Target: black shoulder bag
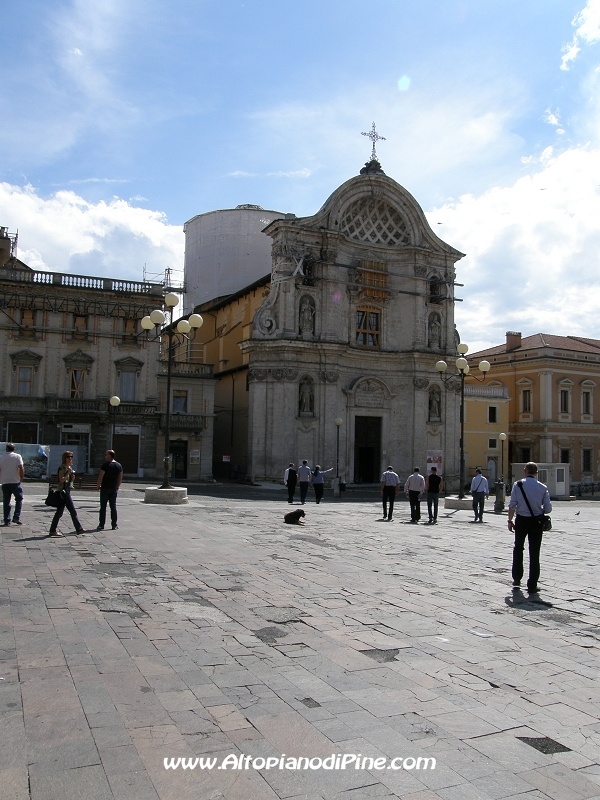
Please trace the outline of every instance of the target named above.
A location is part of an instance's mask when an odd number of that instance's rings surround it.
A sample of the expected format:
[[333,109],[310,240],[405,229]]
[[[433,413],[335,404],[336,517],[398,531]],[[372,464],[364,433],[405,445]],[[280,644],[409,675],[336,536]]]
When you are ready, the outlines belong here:
[[552,526],[551,518],[547,515],[543,514],[539,515],[534,515],[533,511],[524,489],[522,480],[517,482],[517,483],[521,491],[526,502],[528,508],[532,517],[537,523],[542,531],[547,531],[551,530]]

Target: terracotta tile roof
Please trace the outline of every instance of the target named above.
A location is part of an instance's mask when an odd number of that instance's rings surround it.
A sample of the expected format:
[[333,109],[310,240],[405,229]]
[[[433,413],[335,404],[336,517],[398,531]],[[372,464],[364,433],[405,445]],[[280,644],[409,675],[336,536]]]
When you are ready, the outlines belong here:
[[600,354],[600,340],[589,338],[573,336],[559,336],[550,334],[539,333],[526,337],[522,338],[520,347],[507,351],[506,347],[506,343],[484,350],[468,354],[468,359],[504,354],[508,352],[520,352],[548,348],[581,352]]

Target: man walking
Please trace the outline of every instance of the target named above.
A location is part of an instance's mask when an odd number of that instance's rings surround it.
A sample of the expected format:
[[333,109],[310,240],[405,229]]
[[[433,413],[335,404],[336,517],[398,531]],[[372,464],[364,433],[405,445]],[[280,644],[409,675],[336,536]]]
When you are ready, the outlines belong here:
[[298,469],[298,480],[300,488],[300,498],[301,504],[305,504],[305,502],[311,477],[311,471],[308,465],[308,460],[303,460],[302,465]]
[[[392,520],[395,498],[398,492],[400,481],[399,476],[393,470],[391,464],[382,475],[381,480],[381,492],[383,507],[383,519],[388,521]],[[388,502],[389,504],[389,515],[388,512]]]
[[97,530],[104,530],[106,518],[106,512],[107,502],[110,506],[111,520],[112,531],[118,529],[117,520],[117,510],[116,506],[117,494],[122,481],[123,471],[121,464],[115,460],[115,454],[113,450],[107,450],[105,454],[106,461],[102,464],[98,479],[97,487],[100,492],[100,505],[99,522]]
[[[512,565],[513,588],[519,587],[524,572],[523,555],[525,539],[528,538],[529,550],[529,575],[526,588],[530,594],[537,593],[540,570],[540,554],[543,532],[540,516],[550,512],[552,508],[547,487],[537,480],[538,466],[533,462],[529,462],[524,467],[525,479],[515,483],[512,490],[508,513],[508,529],[515,534]],[[516,512],[516,521],[512,521]]]
[[310,483],[311,473],[310,468],[306,459],[304,459],[301,467],[298,467],[298,482],[300,485],[300,502],[304,505],[308,491],[308,487]]
[[471,483],[472,504],[475,517],[473,522],[483,522],[483,516],[485,499],[489,498],[489,488],[487,478],[482,475],[481,467],[477,467],[475,475]]
[[404,487],[405,493],[409,500],[411,512],[411,523],[418,524],[420,517],[420,499],[425,489],[425,481],[418,467],[415,467],[412,473],[406,481]]
[[293,500],[295,492],[297,481],[297,474],[294,463],[290,462],[289,467],[285,470],[284,477],[284,484],[287,488],[288,492],[288,503],[293,504]]
[[426,480],[426,484],[425,488],[426,492],[429,524],[437,524],[439,494],[443,489],[443,478],[437,474],[437,468],[432,465],[431,471]]
[[8,527],[11,523],[11,500],[14,495],[15,501],[15,509],[12,521],[14,524],[21,525],[20,517],[21,513],[23,498],[23,494],[21,483],[24,477],[24,469],[22,456],[14,452],[14,445],[11,443],[6,443],[6,453],[0,457],[0,484],[2,485],[3,503],[3,525]]

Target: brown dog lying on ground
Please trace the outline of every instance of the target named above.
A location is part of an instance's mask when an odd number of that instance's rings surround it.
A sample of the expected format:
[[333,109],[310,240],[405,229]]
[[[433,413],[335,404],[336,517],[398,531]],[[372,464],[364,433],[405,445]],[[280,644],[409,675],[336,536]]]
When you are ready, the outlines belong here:
[[305,523],[301,521],[301,518],[305,517],[305,513],[303,509],[298,509],[294,511],[285,514],[284,519],[285,523],[289,524],[293,524],[302,525]]

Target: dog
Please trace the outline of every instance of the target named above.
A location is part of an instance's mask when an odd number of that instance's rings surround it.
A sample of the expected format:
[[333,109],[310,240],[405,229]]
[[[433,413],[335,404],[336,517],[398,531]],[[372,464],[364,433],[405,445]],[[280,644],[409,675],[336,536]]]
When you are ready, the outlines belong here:
[[301,521],[301,518],[305,517],[305,513],[303,509],[297,509],[294,511],[288,513],[284,515],[284,519],[285,523],[289,524],[304,525],[304,522]]

